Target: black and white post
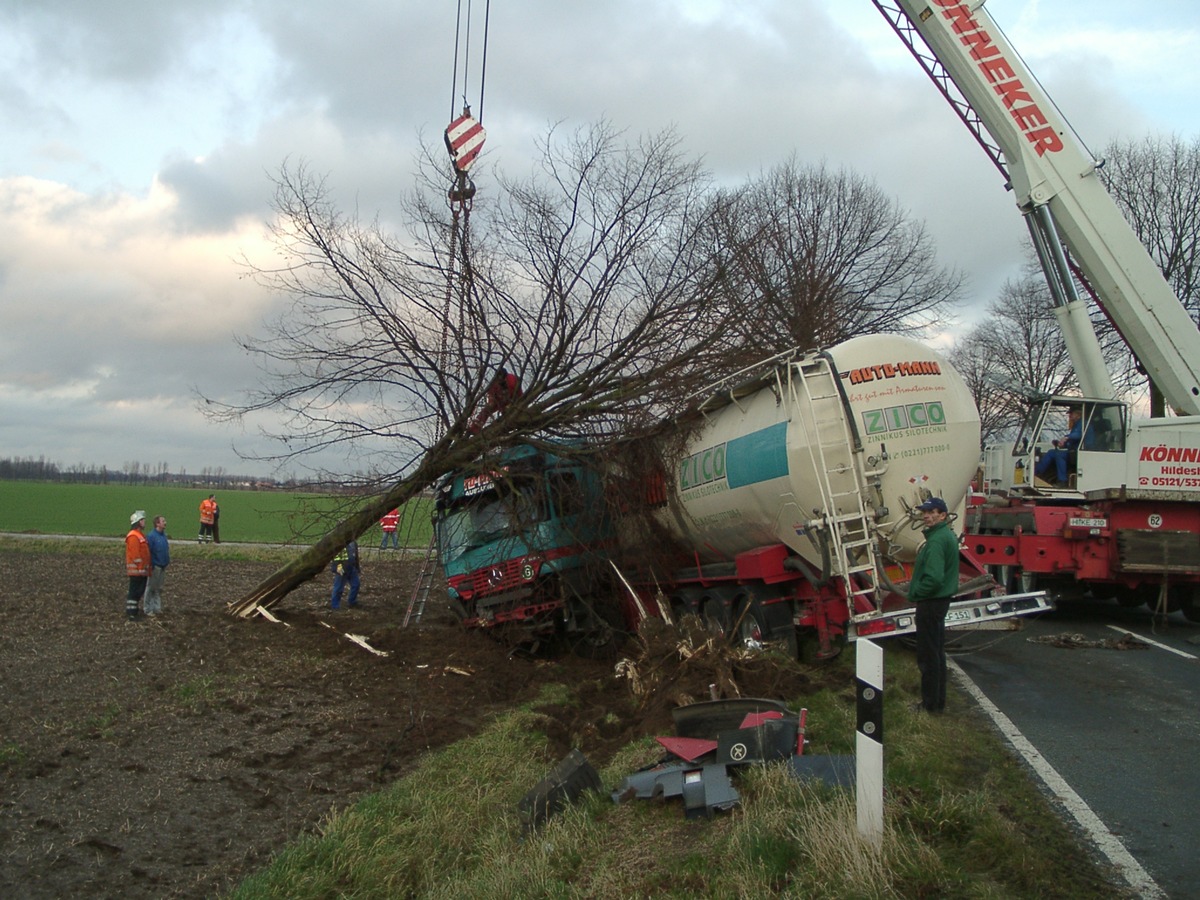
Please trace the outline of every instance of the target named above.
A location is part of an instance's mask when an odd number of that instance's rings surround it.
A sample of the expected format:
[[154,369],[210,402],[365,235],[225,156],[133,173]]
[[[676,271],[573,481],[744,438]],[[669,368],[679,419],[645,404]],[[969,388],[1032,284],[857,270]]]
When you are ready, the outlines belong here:
[[877,846],[881,845],[883,833],[883,655],[881,647],[866,639],[855,641],[856,659],[857,731],[856,736],[856,788],[857,826],[860,834]]

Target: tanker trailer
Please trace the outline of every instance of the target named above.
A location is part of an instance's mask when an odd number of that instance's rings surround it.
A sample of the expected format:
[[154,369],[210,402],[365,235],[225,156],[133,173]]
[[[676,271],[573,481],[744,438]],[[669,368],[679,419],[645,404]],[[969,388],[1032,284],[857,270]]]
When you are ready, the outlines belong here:
[[[913,508],[930,495],[941,496],[960,516],[981,455],[979,415],[967,386],[946,360],[923,344],[894,334],[853,337],[826,351],[785,354],[721,383],[697,406],[697,415],[681,421],[683,450],[663,468],[672,474],[655,515],[664,535],[655,542],[654,583],[667,586],[675,613],[694,612],[749,642],[773,638],[794,641],[797,629],[818,638],[818,656],[834,655],[843,639],[869,633],[901,633],[912,629],[911,610],[893,582],[902,580],[923,539]],[[977,603],[951,613],[964,620],[1013,614],[1020,601],[1004,604]],[[966,559],[963,580],[981,587],[988,583],[983,568]]]
[[[891,580],[902,580],[922,538],[909,509],[934,492],[960,508],[978,461],[979,417],[962,379],[939,355],[908,338],[864,335],[823,352],[784,354],[716,385],[687,414],[660,427],[653,438],[633,437],[600,446],[539,444],[500,448],[441,480],[437,492],[434,535],[451,607],[466,627],[493,630],[527,646],[560,637],[585,655],[607,653],[621,633],[670,604],[676,613],[695,612],[746,642],[783,638],[795,647],[797,633],[817,636],[820,656],[833,655],[846,637],[911,631],[912,619]],[[1012,615],[1016,607],[1008,601],[951,612],[973,619]]]

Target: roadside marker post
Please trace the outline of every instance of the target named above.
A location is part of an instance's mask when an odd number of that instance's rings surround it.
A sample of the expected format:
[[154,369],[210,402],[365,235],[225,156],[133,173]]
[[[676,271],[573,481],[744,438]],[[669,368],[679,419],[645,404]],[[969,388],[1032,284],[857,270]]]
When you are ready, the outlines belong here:
[[856,662],[857,731],[856,736],[856,793],[857,825],[859,833],[877,847],[882,845],[883,824],[883,653],[880,647],[868,639],[855,641]]

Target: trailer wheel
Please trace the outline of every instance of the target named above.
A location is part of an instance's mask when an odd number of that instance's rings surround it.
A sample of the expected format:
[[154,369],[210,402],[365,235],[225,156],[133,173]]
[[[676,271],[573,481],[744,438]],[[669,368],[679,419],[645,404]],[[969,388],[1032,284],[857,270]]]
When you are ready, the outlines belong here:
[[[1143,604],[1153,612],[1158,613],[1162,599],[1162,585],[1150,583],[1142,583],[1132,590],[1132,595],[1135,601],[1131,604],[1135,607]],[[1176,611],[1181,608],[1181,599],[1173,587],[1168,587],[1166,598],[1166,607],[1165,612],[1170,613]]]
[[769,627],[764,614],[757,601],[751,600],[742,604],[735,619],[737,626],[737,631],[736,635],[738,643],[745,647],[758,649],[769,639]]
[[729,625],[727,611],[723,603],[717,598],[709,597],[704,600],[702,606],[702,618],[709,631],[716,635],[724,635],[728,633]]

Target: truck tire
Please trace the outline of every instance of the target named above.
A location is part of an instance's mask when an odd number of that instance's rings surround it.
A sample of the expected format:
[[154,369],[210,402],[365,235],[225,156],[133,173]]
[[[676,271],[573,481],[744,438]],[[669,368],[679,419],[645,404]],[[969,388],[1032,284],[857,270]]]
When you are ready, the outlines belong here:
[[584,659],[613,659],[619,652],[625,642],[625,633],[619,616],[613,616],[605,610],[605,606],[601,605],[587,620],[586,627],[568,637],[572,652]]
[[709,597],[703,601],[701,608],[702,618],[710,632],[716,635],[727,635],[730,625],[725,605],[719,598]]
[[756,600],[746,600],[740,605],[737,614],[734,618],[736,625],[736,637],[739,644],[746,647],[759,647],[770,638],[769,626],[762,608]]
[[994,565],[990,567],[990,572],[995,580],[1002,590],[1005,595],[1019,593],[1019,578],[1015,567],[1011,565]]
[[1185,583],[1172,585],[1168,592],[1168,607],[1170,612],[1181,611],[1188,620],[1194,622],[1200,621],[1200,592],[1194,584]]
[[1191,596],[1187,598],[1182,607],[1182,611],[1185,617],[1188,621],[1200,623],[1200,587],[1193,585],[1191,588]]
[[1144,604],[1145,598],[1134,588],[1130,588],[1122,585],[1115,588],[1113,595],[1119,605],[1124,608],[1135,608]]

